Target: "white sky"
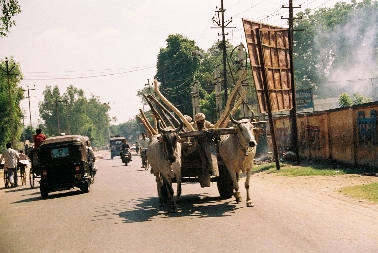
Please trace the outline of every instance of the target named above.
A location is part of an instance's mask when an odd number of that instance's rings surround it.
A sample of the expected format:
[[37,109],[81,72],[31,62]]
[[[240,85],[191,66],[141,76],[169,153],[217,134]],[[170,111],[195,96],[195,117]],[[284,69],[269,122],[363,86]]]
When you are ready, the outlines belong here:
[[[205,50],[212,46],[219,38],[220,29],[214,29],[212,18],[220,6],[222,0],[50,0],[18,0],[22,10],[15,18],[16,26],[12,27],[8,36],[0,39],[0,59],[13,56],[20,64],[24,77],[20,84],[24,89],[36,87],[30,91],[31,113],[32,121],[34,128],[39,114],[38,109],[38,102],[42,100],[45,87],[58,85],[62,95],[66,90],[67,86],[72,85],[84,91],[87,98],[92,94],[99,97],[101,102],[109,104],[111,108],[109,115],[119,120],[110,124],[123,123],[138,114],[142,104],[136,95],[138,90],[144,88],[148,78],[152,82],[156,69],[157,56],[160,48],[166,47],[167,35],[178,33],[196,41],[197,45]],[[282,20],[281,16],[288,17],[288,9],[281,9],[282,4],[288,7],[289,0],[224,0],[225,18],[234,20],[229,26],[237,27],[229,30],[227,38],[235,46],[241,42],[245,43],[244,32],[242,28],[242,18],[274,25],[286,26],[286,20]],[[294,9],[294,13],[309,8],[332,7],[338,0],[293,0],[293,6],[303,5],[301,9]],[[25,124],[29,124],[29,113],[28,102],[26,98],[21,104],[28,116],[25,120]],[[344,1],[350,4],[350,0]]]

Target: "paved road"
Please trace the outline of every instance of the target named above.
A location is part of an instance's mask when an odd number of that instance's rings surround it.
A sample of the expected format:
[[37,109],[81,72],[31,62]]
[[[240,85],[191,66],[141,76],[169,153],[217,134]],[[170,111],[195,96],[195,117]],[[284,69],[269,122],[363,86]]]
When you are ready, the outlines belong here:
[[[39,188],[31,189],[28,185],[10,189],[0,188],[0,252],[84,252],[228,252],[378,252],[378,209],[354,205],[326,195],[306,190],[293,189],[285,185],[283,179],[271,180],[269,175],[252,177],[252,194],[255,207],[251,208],[245,207],[245,203],[236,204],[234,199],[219,199],[215,182],[210,188],[201,188],[198,183],[185,183],[178,213],[168,214],[163,208],[159,208],[154,177],[147,171],[141,168],[141,158],[133,155],[133,160],[128,166],[124,166],[119,158],[110,159],[110,154],[96,153],[105,159],[97,159],[98,173],[89,193],[82,195],[78,189],[51,193],[49,198],[45,200],[40,197]],[[243,190],[241,196],[246,197]]]

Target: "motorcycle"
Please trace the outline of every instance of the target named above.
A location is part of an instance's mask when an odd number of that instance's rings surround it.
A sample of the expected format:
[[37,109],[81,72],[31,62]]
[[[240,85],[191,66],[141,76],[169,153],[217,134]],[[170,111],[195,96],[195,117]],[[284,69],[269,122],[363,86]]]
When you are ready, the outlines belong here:
[[130,161],[132,160],[131,158],[131,154],[129,149],[125,149],[121,150],[121,158],[123,163],[127,166]]

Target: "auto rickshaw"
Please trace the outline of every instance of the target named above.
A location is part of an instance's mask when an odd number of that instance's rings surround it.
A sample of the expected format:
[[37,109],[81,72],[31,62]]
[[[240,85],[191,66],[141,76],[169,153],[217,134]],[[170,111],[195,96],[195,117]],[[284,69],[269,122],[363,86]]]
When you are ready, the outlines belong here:
[[96,168],[92,168],[88,161],[86,141],[90,139],[86,136],[76,135],[65,135],[63,136],[52,137],[45,140],[40,147],[38,154],[39,164],[39,168],[41,173],[40,188],[40,193],[43,198],[47,198],[49,193],[55,191],[68,190],[76,187],[80,188],[81,192],[86,193],[90,191],[90,186],[94,181],[94,177],[96,173]]

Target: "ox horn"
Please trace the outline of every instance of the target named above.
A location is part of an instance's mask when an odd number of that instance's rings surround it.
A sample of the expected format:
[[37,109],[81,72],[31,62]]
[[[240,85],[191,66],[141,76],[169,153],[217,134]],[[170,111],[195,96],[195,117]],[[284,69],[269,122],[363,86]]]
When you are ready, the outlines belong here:
[[157,125],[159,132],[160,132],[164,133],[165,131],[163,129],[162,124],[160,120],[158,120],[158,124]]
[[255,114],[253,110],[251,110],[252,115],[251,118],[252,123],[253,122],[255,117]]
[[236,121],[233,117],[231,113],[230,114],[230,120],[235,124],[240,124],[240,122]]

